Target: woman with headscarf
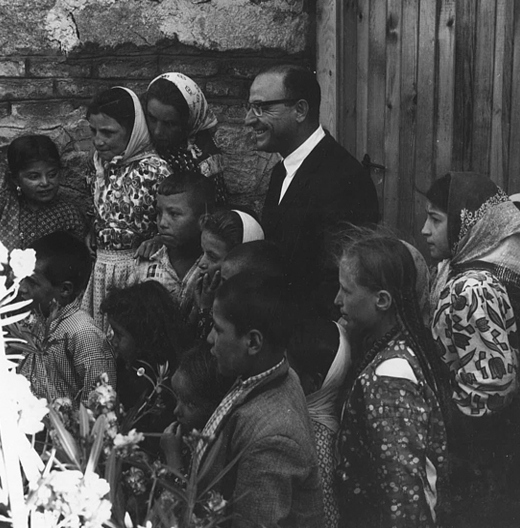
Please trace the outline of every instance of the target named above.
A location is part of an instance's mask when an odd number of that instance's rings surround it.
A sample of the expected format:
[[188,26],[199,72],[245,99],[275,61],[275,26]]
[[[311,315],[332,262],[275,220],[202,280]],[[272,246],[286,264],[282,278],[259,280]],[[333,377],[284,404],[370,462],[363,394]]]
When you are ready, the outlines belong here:
[[123,87],[114,87],[97,95],[88,107],[87,114],[95,149],[94,160],[95,173],[87,178],[93,193],[94,211],[94,227],[95,245],[97,253],[95,266],[83,299],[82,308],[92,315],[97,325],[106,332],[108,328],[107,318],[100,313],[100,306],[110,287],[124,287],[134,267],[134,257],[140,245],[153,237],[157,233],[155,219],[156,191],[160,182],[170,174],[169,166],[154,152],[141,105],[135,93]]
[[213,139],[213,134],[217,124],[217,120],[199,86],[190,78],[178,72],[170,72],[159,75],[151,82],[144,96],[144,104],[148,126],[154,146],[161,157],[167,161],[175,175],[176,170],[197,170],[214,182],[217,203],[227,203],[227,191],[223,177],[223,158]]
[[[454,445],[459,451],[459,455],[470,462],[470,466],[493,479],[486,483],[491,486],[504,479],[505,469],[516,451],[518,424],[517,412],[519,350],[518,343],[518,318],[520,314],[520,212],[504,192],[486,176],[473,173],[451,172],[434,182],[427,194],[427,219],[421,233],[426,237],[432,258],[440,261],[432,288],[431,305],[433,310],[432,332],[451,375],[452,399],[456,407],[453,419],[455,428]],[[483,487],[488,479],[480,477],[478,486]],[[469,488],[470,484],[466,478],[464,487]]]

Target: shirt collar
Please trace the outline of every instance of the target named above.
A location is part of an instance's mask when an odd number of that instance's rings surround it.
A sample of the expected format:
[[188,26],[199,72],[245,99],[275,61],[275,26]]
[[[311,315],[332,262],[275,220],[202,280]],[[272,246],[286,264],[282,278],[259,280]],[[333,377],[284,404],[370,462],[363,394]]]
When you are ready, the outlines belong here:
[[237,385],[243,388],[247,388],[257,384],[261,381],[268,377],[283,366],[286,359],[284,356],[281,361],[274,366],[267,370],[263,372],[256,375],[250,377],[244,380],[240,376],[237,381]]
[[325,132],[322,126],[320,124],[317,129],[295,150],[282,160],[288,175],[294,174],[299,167],[310,153],[325,136]]

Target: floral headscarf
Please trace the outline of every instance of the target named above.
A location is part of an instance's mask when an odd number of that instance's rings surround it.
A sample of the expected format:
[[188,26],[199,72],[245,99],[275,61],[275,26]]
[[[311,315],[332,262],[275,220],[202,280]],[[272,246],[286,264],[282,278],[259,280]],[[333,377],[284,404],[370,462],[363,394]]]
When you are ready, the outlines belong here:
[[200,87],[190,78],[178,72],[168,72],[160,75],[152,80],[148,87],[148,90],[158,79],[163,79],[169,81],[177,87],[185,100],[189,108],[188,129],[188,143],[192,141],[198,132],[212,128],[217,125],[217,120],[208,103]]
[[127,165],[130,163],[147,157],[154,152],[145,117],[142,107],[138,97],[132,90],[119,86],[114,88],[122,89],[129,93],[132,98],[134,109],[134,123],[129,141],[123,153],[108,162],[102,160],[97,152],[94,155],[94,163],[96,170],[96,175],[100,177],[104,176],[105,169],[110,165]]
[[[432,292],[432,308],[436,308],[436,303],[442,290],[446,283],[452,267],[484,258],[499,247],[508,237],[520,233],[520,212],[504,192],[487,176],[470,172],[451,172],[448,200],[448,241],[452,254],[452,258],[441,262],[438,267],[438,272]],[[511,258],[510,263],[503,259],[499,262],[501,266],[517,268],[520,251],[519,246],[519,254]]]

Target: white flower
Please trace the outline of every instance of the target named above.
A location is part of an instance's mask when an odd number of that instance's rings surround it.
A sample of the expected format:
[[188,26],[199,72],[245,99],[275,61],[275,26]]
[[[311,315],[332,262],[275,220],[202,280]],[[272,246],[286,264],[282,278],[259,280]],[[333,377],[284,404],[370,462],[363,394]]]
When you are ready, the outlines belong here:
[[132,428],[127,435],[117,434],[113,442],[115,448],[133,447],[135,446],[144,439],[143,433],[135,431],[137,430]]
[[36,252],[32,249],[23,250],[19,249],[14,249],[10,255],[10,266],[17,280],[21,280],[26,277],[30,276],[34,271],[36,263]]
[[8,262],[8,251],[7,249],[1,241],[0,242],[0,263],[3,264],[7,264]]

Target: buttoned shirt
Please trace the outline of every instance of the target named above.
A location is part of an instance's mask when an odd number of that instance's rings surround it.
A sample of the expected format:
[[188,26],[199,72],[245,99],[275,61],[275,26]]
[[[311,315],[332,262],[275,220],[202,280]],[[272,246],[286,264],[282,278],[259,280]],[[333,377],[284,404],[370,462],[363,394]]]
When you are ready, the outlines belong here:
[[283,182],[280,197],[278,203],[280,203],[291,183],[297,171],[306,158],[325,136],[325,132],[321,125],[307,139],[307,140],[285,158],[284,158],[283,163],[286,170],[286,176]]

